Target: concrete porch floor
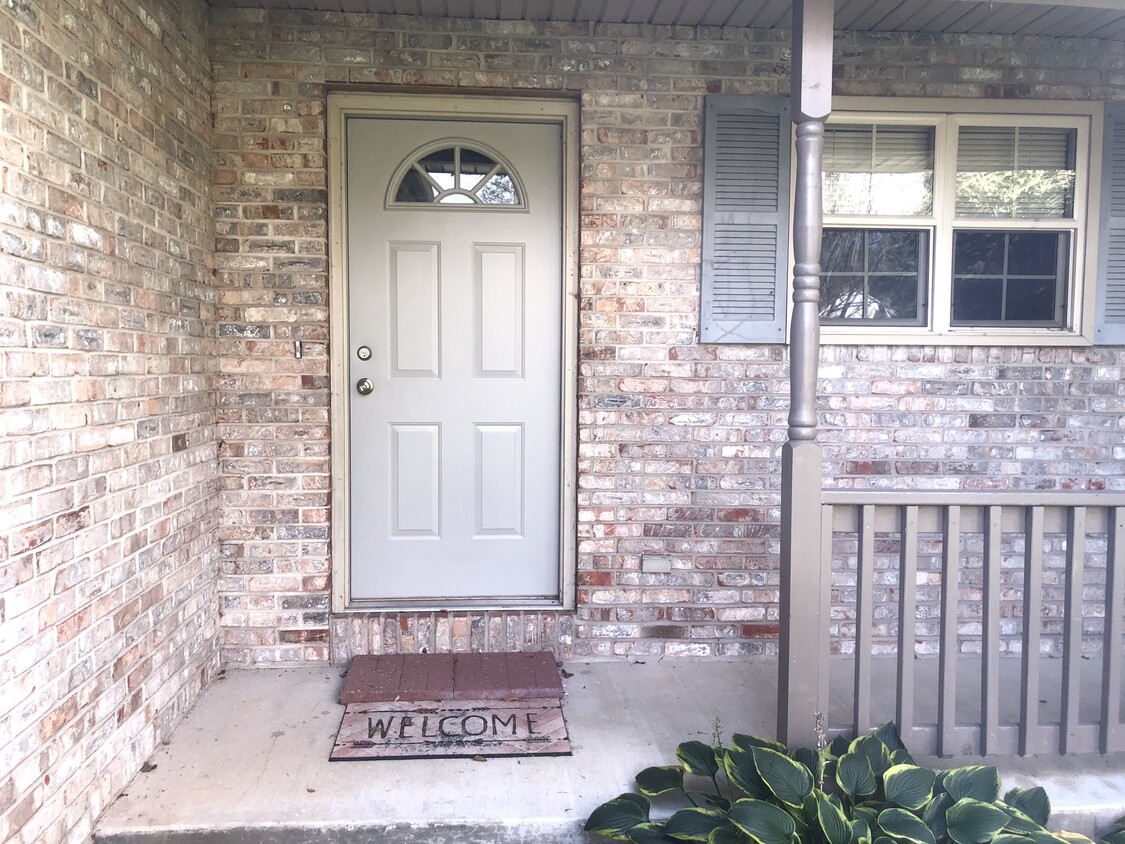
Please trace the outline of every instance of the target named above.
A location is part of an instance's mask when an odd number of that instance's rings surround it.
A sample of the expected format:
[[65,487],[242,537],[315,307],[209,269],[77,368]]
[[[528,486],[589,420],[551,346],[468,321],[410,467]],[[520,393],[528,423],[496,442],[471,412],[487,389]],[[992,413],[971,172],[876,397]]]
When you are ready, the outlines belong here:
[[[205,694],[168,743],[151,756],[152,771],[139,774],[99,821],[95,839],[103,844],[238,842],[245,844],[307,844],[338,841],[449,844],[456,842],[588,842],[581,826],[595,805],[634,787],[633,776],[645,766],[675,764],[674,746],[690,738],[709,742],[716,715],[727,738],[733,731],[773,736],[776,705],[775,663],[771,659],[712,662],[664,659],[635,662],[568,662],[564,708],[574,752],[571,757],[333,762],[327,761],[343,709],[337,702],[344,669],[337,666],[227,671]],[[1052,827],[1093,834],[1125,812],[1125,753],[1104,757],[989,759],[1001,769],[1004,787],[1043,784],[1054,806]],[[971,760],[919,758],[921,763],[948,768]]]

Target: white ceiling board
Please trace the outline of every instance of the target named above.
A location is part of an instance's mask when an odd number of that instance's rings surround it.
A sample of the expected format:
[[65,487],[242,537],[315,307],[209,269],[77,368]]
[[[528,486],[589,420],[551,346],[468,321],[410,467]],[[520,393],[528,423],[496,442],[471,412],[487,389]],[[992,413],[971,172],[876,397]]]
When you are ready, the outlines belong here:
[[675,3],[673,23],[677,25],[692,26],[699,25],[709,19],[711,8],[714,4],[705,0],[700,0],[694,3],[687,3],[679,2]]
[[897,12],[901,13],[906,3],[902,0],[870,0],[870,2],[852,5],[858,13],[850,15],[850,19],[845,21],[842,16],[837,18],[837,28],[841,29],[878,30],[886,29],[884,22]]
[[572,21],[577,20],[578,0],[555,0],[553,9],[550,20],[565,21]]
[[1016,34],[1031,34],[1044,27],[1050,28],[1066,22],[1078,10],[1061,7],[1046,7],[1040,17],[1022,27]]
[[707,23],[710,25],[727,25],[733,12],[741,5],[741,0],[714,0],[708,13]]
[[[214,7],[232,7],[353,11],[493,19],[591,21],[773,28],[790,28],[791,0],[225,0],[207,0]],[[836,28],[865,31],[940,32],[990,34],[1016,34],[1121,39],[1125,33],[1125,0],[913,0],[837,0]]]
[[955,24],[957,32],[989,32],[987,25],[983,26],[996,12],[997,8],[994,4],[980,3],[969,8],[961,17],[957,19]]
[[625,19],[628,23],[649,23],[656,8],[658,0],[633,0]]
[[791,25],[792,8],[790,0],[762,0],[753,14],[748,25],[755,27],[770,28],[780,26],[787,28]]
[[[605,10],[603,18],[606,22],[619,23],[624,21],[629,10],[630,0],[609,0],[603,3]],[[591,0],[595,5],[599,0]]]
[[661,0],[653,14],[651,23],[659,25],[669,25],[674,24],[683,4],[680,0]]
[[551,19],[552,0],[527,0],[526,5],[526,13],[528,18],[542,20]]
[[1054,28],[1064,37],[1084,37],[1105,22],[1105,12],[1100,10],[1076,9],[1070,11],[1069,16],[1059,22]]
[[973,9],[969,4],[955,0],[933,0],[927,9],[912,14],[892,15],[885,23],[896,32],[908,32],[917,28],[920,32],[931,33],[959,32],[948,27],[954,27]]
[[1011,34],[1041,16],[1043,10],[1038,7],[1005,5],[995,7],[992,17],[982,22],[978,27],[978,31],[994,34]]

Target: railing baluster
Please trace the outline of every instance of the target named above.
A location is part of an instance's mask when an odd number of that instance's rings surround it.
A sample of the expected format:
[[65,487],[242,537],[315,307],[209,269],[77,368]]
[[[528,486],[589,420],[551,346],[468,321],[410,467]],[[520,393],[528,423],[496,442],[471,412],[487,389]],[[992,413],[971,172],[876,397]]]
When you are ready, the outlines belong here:
[[1079,722],[1082,633],[1083,570],[1085,555],[1086,527],[1086,511],[1084,507],[1074,507],[1067,510],[1067,539],[1065,585],[1065,615],[1063,637],[1062,693],[1059,736],[1059,753],[1063,755],[1076,749],[1075,744]]
[[832,605],[832,574],[834,522],[834,510],[832,505],[824,505],[822,509],[821,534],[821,560],[824,567],[821,583],[821,609],[820,613],[821,627],[819,638],[820,656],[818,660],[818,698],[823,704],[823,727],[828,728],[830,692],[830,656]]
[[896,703],[896,718],[900,733],[909,745],[914,726],[914,671],[918,537],[918,506],[905,506],[900,509],[900,516],[899,625]]
[[1044,507],[1033,506],[1025,509],[1025,545],[1022,665],[1024,681],[1021,693],[1021,712],[1019,730],[1019,755],[1026,756],[1039,750],[1039,703],[1040,649],[1042,598],[1043,541],[1044,535]]
[[1125,605],[1125,507],[1107,507],[1107,545],[1104,625],[1103,632],[1103,677],[1099,750],[1103,754],[1122,750],[1125,745],[1121,740],[1120,706],[1121,702],[1122,616]]
[[[854,731],[864,733],[872,727],[872,712],[879,715],[889,689],[873,688],[873,673],[883,665],[873,658],[876,536],[890,508],[895,508],[900,538],[895,714],[902,734],[942,756],[967,750],[985,755],[1008,752],[1073,754],[1098,749],[1103,753],[1125,752],[1125,719],[1121,716],[1125,680],[1125,497],[1121,493],[1014,491],[1010,492],[872,491],[825,490],[820,550],[824,561],[832,556],[831,508],[848,507],[847,534],[856,536],[855,660],[850,717]],[[978,729],[957,721],[961,547],[965,530],[974,531],[976,508],[981,509],[983,541],[979,741],[972,751],[963,742]],[[942,517],[944,547],[942,556],[936,728],[917,724],[918,637],[920,532],[929,528],[930,507]],[[1022,614],[1022,680],[1017,725],[1002,724],[1002,674],[1009,662],[1000,654],[1007,635],[999,613],[1012,586],[1005,581],[1005,525],[1019,515],[1024,544],[1021,607],[1014,612]],[[1104,596],[1099,587],[1096,602],[1104,604],[1101,666],[1097,724],[1082,723],[1082,700],[1091,709],[1093,689],[1083,686],[1083,677],[1084,591],[1102,586],[1086,570],[1087,544],[1102,537],[1101,512],[1106,513]],[[1056,636],[1062,647],[1061,715],[1057,726],[1041,724],[1045,643],[1056,644]],[[819,636],[821,643],[817,691],[823,696],[829,673],[829,625],[825,623]],[[1066,556],[1065,595],[1057,596],[1053,580],[1045,588],[1044,567]],[[1066,554],[1046,545],[1048,525],[1054,541],[1057,516],[1066,513]],[[825,619],[833,597],[827,580],[818,604]],[[1051,628],[1044,628],[1043,616],[1049,605],[1052,612]],[[1059,607],[1063,629],[1055,629],[1054,610]]]
[[957,616],[961,523],[960,506],[948,505],[945,511],[943,538],[943,558],[941,580],[941,617],[938,692],[939,703],[938,720],[937,755],[942,756],[952,755],[956,742],[956,661],[958,654]]
[[871,674],[872,652],[872,606],[873,594],[875,505],[862,505],[860,513],[861,518],[856,579],[856,644],[854,690],[854,731],[858,736],[867,732],[871,729]]
[[981,723],[979,752],[983,755],[995,753],[999,720],[1000,618],[1000,581],[1002,546],[1002,506],[986,506],[984,510],[984,533],[981,689]]

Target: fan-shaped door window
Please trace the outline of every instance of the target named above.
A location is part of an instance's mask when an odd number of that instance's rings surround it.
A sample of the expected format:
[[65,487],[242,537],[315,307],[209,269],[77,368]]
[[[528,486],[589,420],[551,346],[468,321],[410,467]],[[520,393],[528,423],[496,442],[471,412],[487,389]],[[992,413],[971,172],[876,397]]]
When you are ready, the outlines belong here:
[[388,206],[404,206],[481,207],[519,209],[526,208],[525,194],[515,172],[496,152],[477,143],[443,140],[417,150],[397,168],[388,197]]

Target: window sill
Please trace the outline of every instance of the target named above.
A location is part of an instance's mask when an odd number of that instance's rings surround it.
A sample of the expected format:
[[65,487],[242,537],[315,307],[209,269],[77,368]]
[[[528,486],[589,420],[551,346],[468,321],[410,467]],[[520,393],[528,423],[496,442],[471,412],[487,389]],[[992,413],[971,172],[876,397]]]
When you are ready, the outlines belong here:
[[910,327],[902,328],[880,328],[868,326],[843,327],[835,326],[821,326],[821,343],[831,345],[882,345],[987,346],[1064,347],[1084,347],[1094,345],[1091,338],[1073,331],[1060,329],[1032,331],[1024,329],[955,329],[939,332]]

